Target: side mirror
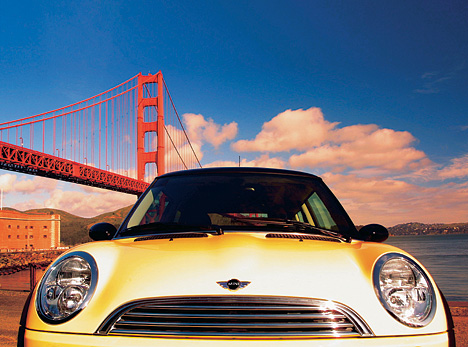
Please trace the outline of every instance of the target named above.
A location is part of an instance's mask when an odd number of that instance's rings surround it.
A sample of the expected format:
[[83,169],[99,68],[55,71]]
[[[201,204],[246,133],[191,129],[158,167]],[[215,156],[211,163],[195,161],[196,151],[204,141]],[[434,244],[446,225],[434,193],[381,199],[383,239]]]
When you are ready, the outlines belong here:
[[360,238],[364,241],[381,242],[383,242],[388,238],[389,234],[387,228],[381,225],[377,224],[370,224],[363,227],[359,230],[359,234]]
[[117,231],[116,227],[112,224],[103,222],[104,223],[98,223],[90,227],[89,234],[90,238],[94,240],[95,241],[107,240],[111,240]]

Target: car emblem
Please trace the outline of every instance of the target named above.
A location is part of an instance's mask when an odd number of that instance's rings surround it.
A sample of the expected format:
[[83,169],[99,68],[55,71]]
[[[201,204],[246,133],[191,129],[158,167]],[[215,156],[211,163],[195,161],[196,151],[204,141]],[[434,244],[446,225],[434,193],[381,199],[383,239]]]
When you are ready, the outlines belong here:
[[252,282],[246,281],[240,281],[237,279],[231,279],[228,281],[219,281],[215,283],[219,284],[222,288],[232,291],[236,291],[236,290],[244,288]]

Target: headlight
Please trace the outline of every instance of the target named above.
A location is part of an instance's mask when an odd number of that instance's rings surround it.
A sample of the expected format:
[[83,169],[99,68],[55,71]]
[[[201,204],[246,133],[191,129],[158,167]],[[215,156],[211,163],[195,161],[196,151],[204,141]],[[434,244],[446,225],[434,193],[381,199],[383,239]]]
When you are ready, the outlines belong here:
[[435,311],[435,303],[434,290],[428,277],[422,268],[411,259],[404,255],[396,253],[391,253],[385,255],[378,259],[374,269],[373,278],[375,291],[381,302],[388,312],[398,320],[407,326],[416,327],[426,326],[433,318]]
[[93,295],[97,280],[97,267],[93,257],[86,253],[82,252],[72,252],[58,259],[49,269],[44,276],[37,292],[36,308],[41,319],[49,323],[61,323],[71,318],[82,310],[87,304]]

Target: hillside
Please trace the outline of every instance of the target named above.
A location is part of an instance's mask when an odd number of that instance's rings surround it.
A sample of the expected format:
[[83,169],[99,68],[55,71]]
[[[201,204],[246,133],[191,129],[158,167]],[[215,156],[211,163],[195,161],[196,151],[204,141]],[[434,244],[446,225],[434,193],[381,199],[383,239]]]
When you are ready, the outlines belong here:
[[[85,218],[77,216],[61,210],[44,208],[30,210],[23,212],[29,214],[42,213],[59,214],[61,217],[61,242],[63,246],[71,246],[91,241],[88,235],[89,228],[94,224],[101,222],[108,222],[118,227],[133,206],[129,206],[124,208],[90,218]],[[400,236],[401,235],[423,235],[446,234],[468,234],[468,223],[440,224],[442,223],[426,224],[413,222],[409,223],[399,224],[388,228],[390,235]]]
[[401,235],[424,235],[447,234],[468,234],[468,223],[460,223],[444,224],[438,223],[430,224],[416,223],[414,222],[412,223],[399,224],[388,228],[390,234],[398,236]]

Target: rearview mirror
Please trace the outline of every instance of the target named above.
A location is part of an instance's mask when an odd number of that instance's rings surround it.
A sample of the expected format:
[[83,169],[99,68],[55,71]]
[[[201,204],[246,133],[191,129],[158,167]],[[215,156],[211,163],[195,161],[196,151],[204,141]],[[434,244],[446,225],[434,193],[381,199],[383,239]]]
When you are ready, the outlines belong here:
[[377,224],[370,224],[363,227],[359,230],[359,234],[360,238],[364,241],[381,242],[383,242],[388,238],[389,234],[387,228],[381,225]]
[[104,222],[102,223],[98,223],[90,227],[89,234],[90,238],[94,240],[95,241],[107,240],[111,240],[112,238],[115,234],[117,230],[115,226],[109,223]]

